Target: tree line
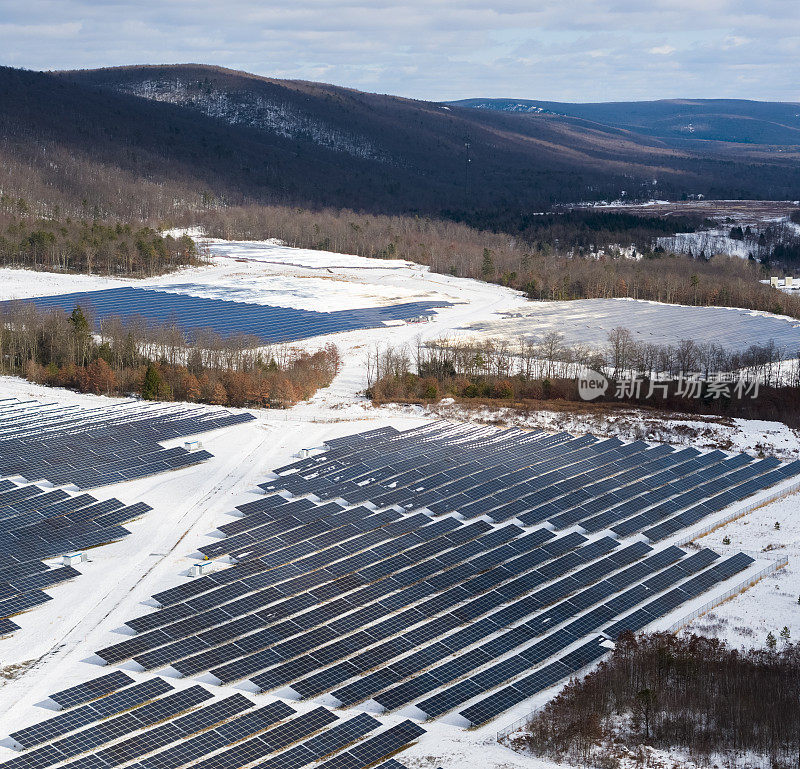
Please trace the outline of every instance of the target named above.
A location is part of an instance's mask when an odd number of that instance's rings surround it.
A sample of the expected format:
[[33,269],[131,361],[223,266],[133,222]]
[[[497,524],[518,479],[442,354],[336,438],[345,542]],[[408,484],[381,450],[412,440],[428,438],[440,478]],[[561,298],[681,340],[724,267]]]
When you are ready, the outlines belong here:
[[800,700],[800,646],[786,642],[780,647],[737,652],[718,639],[662,633],[641,635],[621,634],[610,658],[581,680],[573,679],[510,740],[512,747],[549,760],[614,769],[621,765],[620,758],[641,756],[642,744],[665,750],[683,750],[694,760],[707,761],[713,756],[735,766],[736,758],[754,754],[776,769],[796,767],[800,758],[800,720],[797,713]]
[[679,150],[599,124],[587,132],[559,119],[532,118],[496,111],[463,109],[310,83],[285,83],[194,65],[43,73],[0,67],[0,189],[76,210],[86,201],[103,216],[166,217],[212,205],[246,203],[342,207],[378,213],[420,214],[466,221],[477,227],[515,232],[531,211],[542,211],[556,203],[614,199],[624,189],[631,200],[656,194],[675,199],[695,192],[721,199],[788,199],[797,193],[797,168],[793,157],[777,152],[755,152],[742,147],[735,154],[710,141],[697,151]]
[[[629,298],[701,306],[736,306],[800,318],[800,298],[759,283],[769,274],[763,264],[738,257],[711,255],[703,260],[651,248],[655,239],[669,231],[688,231],[705,223],[694,220],[674,221],[665,226],[663,219],[583,210],[530,218],[516,234],[479,229],[447,219],[364,214],[346,210],[311,210],[278,206],[235,206],[209,210],[176,219],[177,224],[201,224],[209,235],[227,239],[261,240],[276,238],[290,246],[331,251],[385,259],[403,259],[429,266],[435,272],[493,282],[517,289],[533,300],[564,300],[588,298]],[[637,257],[630,258],[633,246]]]
[[537,408],[554,401],[582,402],[579,380],[588,370],[601,373],[609,379],[608,389],[593,402],[600,404],[627,403],[670,411],[780,420],[791,426],[800,426],[800,365],[797,351],[782,350],[772,341],[742,350],[729,350],[718,344],[683,340],[673,345],[659,345],[637,341],[628,329],[619,327],[608,333],[606,344],[600,348],[565,344],[562,335],[551,331],[538,340],[497,341],[435,340],[410,346],[377,346],[365,353],[367,394],[375,403],[398,402],[426,403],[452,396],[466,405],[511,405],[524,409]]
[[21,302],[10,305],[0,313],[0,373],[23,376],[35,383],[106,395],[137,395],[149,400],[198,402],[239,407],[264,407],[283,408],[310,397],[319,388],[329,385],[340,366],[337,348],[330,344],[314,352],[282,346],[264,348],[256,339],[248,337],[223,337],[210,331],[199,332],[190,339],[175,325],[154,326],[143,321],[125,324],[118,318],[103,319],[94,333],[90,317],[77,305],[70,315],[58,310],[42,311],[30,303]]
[[141,277],[156,275],[172,271],[185,266],[203,264],[206,260],[189,236],[174,237],[162,235],[151,227],[118,222],[105,222],[95,219],[77,219],[55,216],[42,218],[32,215],[27,200],[1,195],[0,200],[0,266],[62,272]]

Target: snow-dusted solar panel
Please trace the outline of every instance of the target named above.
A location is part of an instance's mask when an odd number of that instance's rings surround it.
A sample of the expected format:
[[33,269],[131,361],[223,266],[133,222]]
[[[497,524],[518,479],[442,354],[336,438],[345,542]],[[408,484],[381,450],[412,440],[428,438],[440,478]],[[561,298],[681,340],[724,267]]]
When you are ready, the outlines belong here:
[[627,299],[582,299],[569,301],[533,302],[512,315],[495,321],[475,324],[463,329],[514,342],[520,338],[539,342],[547,333],[555,331],[563,335],[565,344],[579,344],[601,347],[608,345],[608,333],[618,327],[629,329],[637,342],[661,345],[676,344],[682,340],[691,339],[698,343],[716,343],[727,349],[741,351],[754,344],[765,344],[771,341],[794,357],[800,347],[800,321],[747,309],[716,307],[695,307]]

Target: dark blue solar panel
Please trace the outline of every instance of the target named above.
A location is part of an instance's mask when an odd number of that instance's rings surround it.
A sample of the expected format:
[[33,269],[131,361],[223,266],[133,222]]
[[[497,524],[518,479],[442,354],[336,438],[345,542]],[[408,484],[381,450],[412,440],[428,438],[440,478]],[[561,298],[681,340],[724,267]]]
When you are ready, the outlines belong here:
[[[28,300],[41,309],[59,309],[69,312],[77,305],[90,312],[95,321],[118,316],[124,321],[142,319],[154,325],[174,323],[189,335],[202,329],[209,329],[225,337],[239,335],[254,336],[263,344],[291,341],[350,330],[380,327],[387,321],[405,320],[433,313],[433,308],[450,306],[450,302],[438,301],[413,302],[389,306],[329,312],[316,312],[307,310],[199,297],[145,288],[122,287],[103,290],[37,297]],[[10,303],[0,301],[0,310]]]

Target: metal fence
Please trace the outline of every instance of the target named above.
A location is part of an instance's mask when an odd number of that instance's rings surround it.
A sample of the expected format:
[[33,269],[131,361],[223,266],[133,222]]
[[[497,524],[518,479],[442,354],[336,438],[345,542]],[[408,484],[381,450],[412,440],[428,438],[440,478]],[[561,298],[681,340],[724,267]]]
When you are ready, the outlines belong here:
[[681,618],[678,622],[665,629],[665,632],[676,633],[693,620],[705,614],[726,601],[742,592],[759,581],[766,576],[779,570],[788,564],[788,557],[780,556],[759,572],[749,577],[722,594],[715,596],[712,600]]
[[792,493],[800,489],[800,480],[788,485],[779,487],[761,495],[747,503],[729,511],[727,514],[702,528],[673,541],[678,547],[699,538],[732,521],[762,506]]
[[[687,614],[663,631],[675,634],[692,621],[705,614],[759,581],[766,576],[779,570],[788,564],[788,557],[780,556],[767,566],[736,585],[724,593],[716,596],[712,600],[695,610]],[[502,742],[506,737],[522,728],[544,709],[545,704],[532,710],[497,732],[496,737],[497,742]],[[581,671],[575,671],[574,675]]]

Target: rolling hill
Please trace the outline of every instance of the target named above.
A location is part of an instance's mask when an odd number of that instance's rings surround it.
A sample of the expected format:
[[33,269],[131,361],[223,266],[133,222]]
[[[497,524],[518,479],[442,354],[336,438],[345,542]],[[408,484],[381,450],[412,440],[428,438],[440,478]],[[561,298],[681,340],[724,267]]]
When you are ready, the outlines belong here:
[[623,127],[601,124],[585,116],[555,115],[546,120],[523,119],[503,110],[469,108],[366,93],[324,84],[272,79],[203,65],[169,65],[46,73],[0,68],[0,187],[6,195],[22,196],[65,211],[151,219],[221,204],[254,203],[343,208],[382,213],[442,216],[489,227],[505,226],[513,217],[565,202],[615,198],[624,190],[629,197],[678,197],[688,192],[715,197],[796,197],[800,176],[795,156],[760,146],[732,154],[727,144],[711,143],[699,150]]
[[800,104],[716,99],[681,99],[636,102],[572,103],[488,98],[450,102],[454,106],[535,116],[576,118],[609,127],[614,127],[669,141],[703,141],[800,146]]

